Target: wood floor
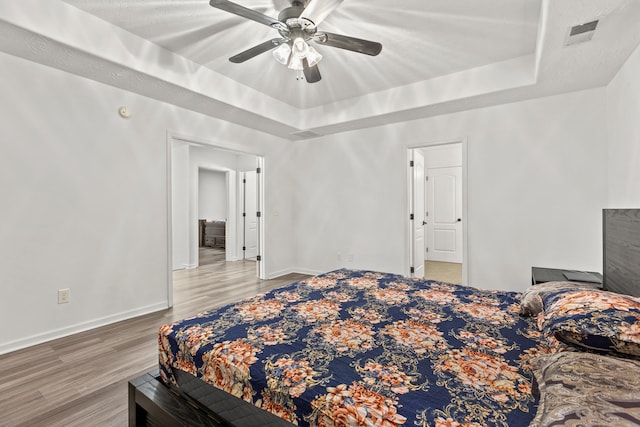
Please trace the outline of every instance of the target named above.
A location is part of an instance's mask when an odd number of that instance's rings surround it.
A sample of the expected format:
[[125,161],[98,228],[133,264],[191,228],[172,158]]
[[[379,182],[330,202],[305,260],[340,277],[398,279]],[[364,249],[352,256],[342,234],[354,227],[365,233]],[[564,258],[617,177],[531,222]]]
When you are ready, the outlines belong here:
[[174,272],[174,308],[103,327],[0,356],[0,427],[66,426],[127,426],[127,381],[157,367],[157,330],[162,324],[181,319],[206,309],[217,307],[309,276],[293,274],[264,282],[256,278],[256,264],[252,261],[224,262],[224,250],[206,249],[201,251],[201,266],[197,269]]

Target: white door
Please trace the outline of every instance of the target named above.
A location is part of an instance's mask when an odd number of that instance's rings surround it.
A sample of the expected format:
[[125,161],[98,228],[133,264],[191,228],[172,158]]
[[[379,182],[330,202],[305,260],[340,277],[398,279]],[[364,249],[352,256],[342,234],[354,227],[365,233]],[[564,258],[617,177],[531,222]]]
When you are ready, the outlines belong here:
[[424,247],[425,249],[424,234],[425,208],[425,179],[424,156],[418,150],[413,150],[413,166],[412,195],[413,201],[412,208],[413,220],[411,221],[413,251],[412,267],[414,268],[413,277],[424,277],[425,273],[424,266],[425,256]]
[[244,251],[244,258],[256,260],[257,254],[257,174],[255,171],[245,172],[243,181],[244,195],[244,206],[243,210],[244,228],[244,241],[243,245]]
[[431,168],[427,169],[426,176],[427,188],[426,192],[427,206],[427,259],[433,261],[459,263],[463,261],[462,252],[463,233],[462,226],[462,169],[459,165],[455,167]]

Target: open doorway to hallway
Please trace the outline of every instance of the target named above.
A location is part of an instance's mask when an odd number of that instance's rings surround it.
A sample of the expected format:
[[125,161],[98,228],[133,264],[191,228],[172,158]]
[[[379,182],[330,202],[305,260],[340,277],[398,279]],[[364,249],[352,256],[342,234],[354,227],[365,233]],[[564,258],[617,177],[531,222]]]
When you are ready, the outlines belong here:
[[[208,255],[214,250],[221,251],[224,255],[228,246],[232,250],[226,260],[243,259],[257,262],[258,250],[258,182],[259,176],[254,166],[253,170],[245,171],[237,170],[238,177],[237,194],[232,194],[234,187],[231,182],[233,175],[232,171],[199,169],[198,176],[198,214],[199,266],[203,263],[203,254]],[[238,213],[238,220],[235,224],[237,229],[235,233],[228,218],[235,209]],[[241,253],[235,257],[233,251],[235,245]],[[233,197],[237,198],[237,206],[234,208]],[[247,165],[244,169],[251,166]]]
[[228,172],[223,170],[213,170],[202,168],[198,168],[198,187],[197,191],[198,205],[198,239],[199,243],[198,260],[198,267],[212,257],[206,257],[213,251],[220,252],[224,257],[227,244],[227,226],[229,209],[228,202],[230,196],[229,191],[229,182]]
[[[237,151],[176,137],[170,135],[168,153],[170,166],[169,229],[171,240],[169,255],[172,270],[195,269],[202,265],[210,265],[214,259],[219,261],[221,257],[226,262],[245,262],[247,245],[247,238],[250,238],[254,261],[246,261],[252,264],[257,278],[264,279],[264,269],[261,260],[264,256],[263,221],[260,214],[264,201],[262,180],[264,176],[263,160],[261,156]],[[246,194],[245,182],[249,174],[253,177],[252,196]],[[245,200],[248,196],[252,198],[252,213],[247,215]],[[255,219],[251,225],[251,230],[244,229],[251,214]],[[169,283],[169,294],[171,299],[174,285]]]
[[464,216],[466,195],[464,181],[466,164],[464,160],[464,141],[409,148],[410,168],[409,174],[410,212],[410,246],[411,258],[410,272],[412,276],[453,283],[466,283],[465,252],[466,233]]

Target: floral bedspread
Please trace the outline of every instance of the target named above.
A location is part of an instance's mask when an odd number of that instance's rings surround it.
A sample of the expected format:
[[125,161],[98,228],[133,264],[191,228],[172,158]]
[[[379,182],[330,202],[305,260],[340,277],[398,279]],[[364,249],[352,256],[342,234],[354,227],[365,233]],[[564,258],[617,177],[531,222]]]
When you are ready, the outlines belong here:
[[298,425],[325,426],[527,426],[535,414],[536,400],[532,396],[528,360],[537,355],[541,337],[533,320],[518,316],[520,293],[491,291],[370,271],[337,270],[286,286],[161,328],[159,337],[161,377],[166,382],[174,382],[172,367],[182,369],[220,388]]

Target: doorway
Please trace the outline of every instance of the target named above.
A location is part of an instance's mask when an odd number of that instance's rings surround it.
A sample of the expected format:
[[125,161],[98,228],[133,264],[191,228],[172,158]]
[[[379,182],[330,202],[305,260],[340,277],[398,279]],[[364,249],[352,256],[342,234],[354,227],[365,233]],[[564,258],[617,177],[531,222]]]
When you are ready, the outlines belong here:
[[408,148],[409,166],[409,216],[410,220],[409,239],[410,244],[409,273],[412,277],[419,277],[453,283],[467,283],[466,252],[466,182],[466,141],[456,141]]
[[227,243],[229,234],[228,225],[230,199],[232,195],[231,178],[232,171],[225,169],[210,169],[198,167],[197,202],[198,238],[199,245],[197,267],[213,263],[216,258],[228,259],[232,257],[226,251],[228,247],[233,247]]
[[[254,213],[256,217],[253,226],[256,276],[263,280],[266,274],[263,259],[265,253],[263,217],[259,213],[263,210],[264,202],[263,186],[264,174],[264,161],[261,156],[173,135],[169,135],[167,141],[169,189],[168,200],[168,231],[170,243],[168,249],[169,264],[170,268],[168,289],[169,303],[173,304],[173,289],[172,274],[174,270],[198,268],[200,259],[203,221],[208,225],[212,225],[210,245],[220,251],[224,251],[224,262],[244,262],[244,253],[243,248],[245,233],[242,217],[244,191],[243,182],[246,173],[254,173]],[[201,200],[200,190],[200,172],[212,172],[217,175],[216,192],[222,193],[207,202],[219,205],[211,218],[203,217],[202,201],[206,206],[207,200]],[[204,186],[210,190],[212,186]]]

